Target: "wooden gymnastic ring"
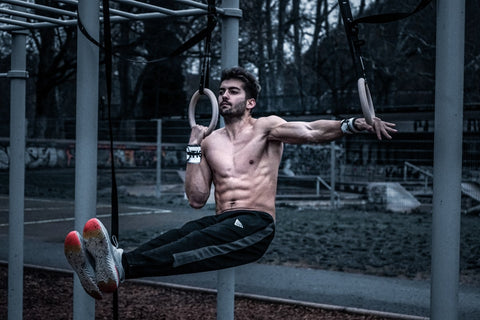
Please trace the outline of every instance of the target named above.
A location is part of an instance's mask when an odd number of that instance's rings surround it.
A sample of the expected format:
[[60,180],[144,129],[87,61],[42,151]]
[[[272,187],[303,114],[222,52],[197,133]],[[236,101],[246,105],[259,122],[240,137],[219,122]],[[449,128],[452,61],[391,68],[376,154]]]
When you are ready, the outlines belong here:
[[373,118],[375,117],[375,113],[370,91],[366,82],[364,78],[359,78],[357,82],[357,84],[362,111],[365,119],[368,124],[372,125],[373,123]]
[[[209,97],[211,103],[212,111],[212,117],[210,123],[206,132],[205,137],[209,135],[215,128],[217,124],[218,120],[219,111],[218,106],[218,102],[217,98],[213,92],[207,88],[203,88],[204,93]],[[190,127],[196,126],[195,117],[195,110],[199,97],[202,95],[198,89],[193,95],[190,101],[188,112],[188,115]]]

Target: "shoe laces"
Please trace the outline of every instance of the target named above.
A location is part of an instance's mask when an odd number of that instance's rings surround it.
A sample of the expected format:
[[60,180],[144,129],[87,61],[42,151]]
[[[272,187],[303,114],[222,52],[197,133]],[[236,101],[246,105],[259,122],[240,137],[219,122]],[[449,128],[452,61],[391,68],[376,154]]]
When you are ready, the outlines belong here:
[[123,282],[125,278],[125,274],[122,263],[122,259],[123,249],[119,248],[118,247],[118,240],[116,236],[112,234],[111,238],[112,242],[111,240],[112,245],[115,249],[114,251],[113,249],[114,260],[116,260],[116,266],[117,270],[120,280],[120,282]]
[[118,240],[116,236],[114,235],[112,235],[111,238],[111,243],[115,250],[113,250],[114,254],[121,260],[121,256],[123,252],[123,249],[119,248]]
[[112,235],[111,238],[112,242],[111,240],[113,246],[118,249],[118,240],[116,236],[114,235]]

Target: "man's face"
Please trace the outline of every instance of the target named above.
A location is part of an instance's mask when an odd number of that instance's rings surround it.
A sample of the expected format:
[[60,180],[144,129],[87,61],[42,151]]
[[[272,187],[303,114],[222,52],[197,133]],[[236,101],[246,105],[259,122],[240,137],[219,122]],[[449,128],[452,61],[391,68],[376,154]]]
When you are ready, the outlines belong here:
[[233,79],[229,79],[222,82],[220,86],[218,99],[219,107],[219,111],[222,116],[227,117],[238,117],[244,115],[247,109],[247,105],[251,105],[247,102],[255,99],[246,99],[246,93],[243,87],[243,82],[239,80]]

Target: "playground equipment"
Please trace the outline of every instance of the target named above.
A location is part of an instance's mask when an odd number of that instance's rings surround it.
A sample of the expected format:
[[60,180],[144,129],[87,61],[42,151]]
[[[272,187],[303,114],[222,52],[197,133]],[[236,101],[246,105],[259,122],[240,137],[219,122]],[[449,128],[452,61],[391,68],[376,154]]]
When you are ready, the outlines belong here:
[[[11,18],[0,18],[0,30],[9,32],[13,35],[12,48],[12,69],[7,75],[11,80],[11,131],[10,135],[12,162],[10,168],[10,200],[9,249],[9,304],[8,309],[9,319],[21,319],[23,306],[23,221],[24,186],[25,114],[26,56],[26,37],[29,29],[52,28],[79,25],[80,16],[83,31],[79,28],[77,48],[77,85],[76,144],[77,152],[75,203],[75,228],[79,229],[96,212],[97,134],[99,59],[99,24],[107,18],[101,15],[99,1],[81,0],[65,0],[61,2],[69,5],[63,9],[17,0],[2,1],[13,6],[8,12]],[[175,0],[178,4],[185,5],[185,9],[175,10],[134,0],[117,0],[112,2],[121,3],[128,6],[141,8],[140,13],[135,13],[119,10],[111,10],[109,20],[114,22],[200,15],[207,15],[208,5],[192,0]],[[225,0],[216,12],[222,19],[222,68],[238,65],[238,22],[242,14],[238,0]],[[234,270],[219,271],[218,302],[217,318],[222,319],[233,319],[234,279]],[[74,319],[94,319],[94,301],[85,294],[76,278],[74,285]],[[50,18],[49,13],[59,14],[63,18]],[[97,44],[88,39],[85,34],[91,35]],[[77,12],[67,10],[73,7],[78,8]],[[35,13],[26,12],[33,9]]]
[[[463,105],[463,69],[465,1],[451,0],[438,0],[436,4],[437,10],[437,33],[435,125],[436,131],[434,145],[434,213],[432,239],[432,258],[431,319],[458,319],[458,287],[459,255],[462,135]],[[99,24],[103,19],[99,13],[99,2],[89,0],[63,0],[62,2],[78,6],[78,13],[19,0],[5,0],[1,2],[15,6],[10,12],[11,18],[1,18],[0,30],[11,32],[13,36],[11,70],[7,75],[11,81],[11,102],[10,139],[12,162],[10,167],[9,230],[9,252],[8,309],[9,319],[21,319],[23,304],[23,240],[25,119],[25,84],[27,75],[25,59],[27,30],[32,29],[78,25],[79,15],[88,32],[98,38]],[[76,229],[80,229],[95,211],[96,195],[96,146],[99,61],[98,47],[79,34],[78,42],[77,105],[77,156],[75,201]],[[238,0],[223,0],[221,8],[217,8],[218,14],[222,16],[222,68],[238,65],[238,21],[241,16]],[[207,14],[207,5],[191,0],[175,0],[194,9],[172,10],[133,0],[111,1],[142,7],[148,13],[134,14],[118,10],[112,13],[111,22]],[[218,291],[218,319],[233,319],[234,269],[219,272]],[[77,281],[75,285],[74,319],[94,319],[94,305]],[[37,13],[27,13],[26,9],[34,9],[40,12],[62,13],[64,19],[56,19]]]
[[[437,11],[435,101],[435,121],[434,156],[434,189],[433,206],[431,313],[431,319],[457,319],[458,315],[459,245],[460,231],[462,150],[464,49],[465,1],[445,0],[437,0],[436,5]],[[359,47],[364,43],[358,39],[358,23],[382,23],[402,19],[411,15],[427,6],[430,0],[422,0],[413,11],[405,13],[376,15],[353,20],[348,0],[339,0],[342,15],[352,56],[357,73],[357,78],[362,78],[366,81],[365,68]],[[363,81],[359,80],[359,89],[362,107],[367,122],[372,115],[373,106],[369,92],[368,87],[363,85]],[[365,92],[361,94],[364,86]]]

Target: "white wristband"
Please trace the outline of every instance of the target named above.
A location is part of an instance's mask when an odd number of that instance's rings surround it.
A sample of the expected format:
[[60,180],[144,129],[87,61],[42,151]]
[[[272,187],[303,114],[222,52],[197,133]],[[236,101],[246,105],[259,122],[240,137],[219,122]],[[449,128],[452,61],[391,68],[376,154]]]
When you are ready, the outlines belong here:
[[199,164],[201,160],[202,155],[201,150],[201,146],[199,145],[187,145],[186,150],[186,159],[188,163]]
[[354,123],[357,118],[348,118],[350,119],[345,119],[341,121],[341,129],[344,134],[351,134],[358,133],[362,132],[362,130],[358,130],[355,126]]

